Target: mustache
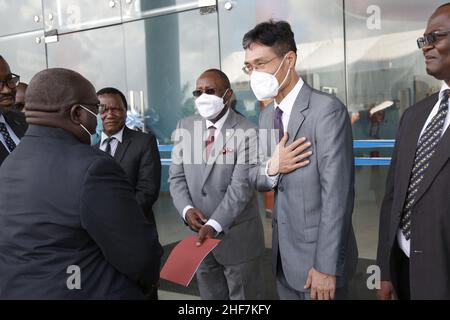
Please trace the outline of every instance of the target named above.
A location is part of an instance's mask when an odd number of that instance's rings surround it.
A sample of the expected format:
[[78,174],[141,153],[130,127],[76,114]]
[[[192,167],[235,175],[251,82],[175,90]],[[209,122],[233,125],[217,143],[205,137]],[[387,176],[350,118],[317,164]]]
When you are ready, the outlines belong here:
[[10,98],[14,100],[15,100],[15,96],[11,94],[0,94],[0,100],[4,100],[5,99]]

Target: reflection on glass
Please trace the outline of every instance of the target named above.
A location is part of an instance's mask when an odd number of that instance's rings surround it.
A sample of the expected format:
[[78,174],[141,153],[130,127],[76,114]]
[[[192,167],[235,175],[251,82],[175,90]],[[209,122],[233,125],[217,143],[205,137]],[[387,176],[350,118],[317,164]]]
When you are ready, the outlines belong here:
[[122,1],[122,17],[123,21],[133,20],[151,17],[185,11],[197,8],[201,6],[215,6],[216,0],[145,0],[136,0],[132,1]]
[[8,36],[0,37],[0,46],[1,50],[0,54],[3,56],[10,66],[12,72],[20,75],[22,82],[28,83],[36,73],[46,68],[45,45],[41,42],[36,44],[36,38],[42,39],[43,35],[43,31],[38,31],[32,32]]
[[[424,61],[422,53],[417,47],[416,39],[423,34],[428,16],[442,1],[388,1],[351,0],[346,2],[346,38],[348,78],[348,108],[354,119],[358,114],[359,120],[354,122],[354,139],[394,139],[400,117],[406,108],[415,103],[439,88],[439,84],[430,77],[426,76]],[[370,117],[370,109],[386,100],[394,101],[394,106]],[[368,156],[372,153],[377,153],[383,156],[389,156],[391,150],[374,150],[365,152],[364,156]],[[408,10],[408,15],[403,14],[406,6]]]
[[272,18],[278,20],[287,20],[291,25],[297,42],[298,54],[296,69],[306,82],[314,88],[336,95],[339,99],[345,103],[345,78],[342,1],[336,0],[319,1],[301,0],[278,1],[262,0],[239,1],[230,12],[224,9],[224,1],[219,1],[219,5],[221,40],[221,49],[222,68],[229,76],[236,94],[237,104],[237,109],[253,122],[257,123],[259,114],[259,104],[251,91],[249,83],[249,76],[242,72],[244,57],[244,52],[242,48],[242,36],[258,23]]
[[59,36],[59,42],[48,44],[47,49],[49,67],[62,67],[74,70],[80,73],[93,83],[97,90],[103,87],[115,87],[127,93],[125,62],[123,43],[123,31],[121,25],[63,35]]
[[57,29],[59,33],[63,33],[77,31],[100,26],[105,26],[121,22],[120,0],[98,0],[94,1],[88,0],[43,0],[45,24],[45,31]]
[[[178,120],[194,113],[195,110],[191,92],[195,87],[195,81],[201,72],[209,68],[219,68],[219,57],[217,21],[217,14],[201,15],[197,9],[187,12],[162,16],[124,24],[127,74],[129,91],[137,92],[144,91],[144,107],[146,119],[146,127],[151,129],[157,137],[160,144],[170,144],[171,133],[175,128]],[[135,99],[136,108],[140,108],[141,102]]]
[[0,0],[0,22],[1,20],[0,36],[9,35],[38,30],[43,28],[42,17],[42,7],[41,0],[17,0],[13,1],[9,0]]

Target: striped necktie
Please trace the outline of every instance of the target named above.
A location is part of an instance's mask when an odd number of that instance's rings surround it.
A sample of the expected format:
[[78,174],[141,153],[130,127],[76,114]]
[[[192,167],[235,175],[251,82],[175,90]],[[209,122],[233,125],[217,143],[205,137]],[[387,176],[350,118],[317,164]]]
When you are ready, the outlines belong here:
[[411,210],[415,202],[415,197],[419,189],[424,177],[427,168],[441,138],[444,125],[448,111],[449,98],[450,90],[445,90],[437,114],[435,115],[427,126],[424,133],[420,138],[416,150],[413,169],[412,170],[407,191],[407,195],[402,214],[400,225],[401,230],[407,241],[411,239]]
[[116,138],[114,137],[110,137],[106,139],[105,138],[104,143],[105,143],[106,141],[107,145],[105,149],[105,152],[112,156],[113,156],[111,146],[111,142]]

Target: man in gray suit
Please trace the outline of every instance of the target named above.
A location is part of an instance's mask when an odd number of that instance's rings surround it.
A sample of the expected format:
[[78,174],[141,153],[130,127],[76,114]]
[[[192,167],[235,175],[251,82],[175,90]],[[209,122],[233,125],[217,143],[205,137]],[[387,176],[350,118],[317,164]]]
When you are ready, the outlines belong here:
[[263,229],[255,192],[249,182],[249,164],[252,159],[256,161],[256,150],[250,150],[256,146],[257,136],[255,126],[228,106],[233,93],[227,76],[221,70],[211,69],[204,72],[197,80],[196,89],[193,93],[198,114],[180,120],[173,136],[174,146],[169,174],[170,192],[175,206],[189,227],[199,235],[198,246],[206,239],[216,237],[222,241],[204,260],[197,271],[197,277],[201,298],[211,300],[262,299],[262,282],[261,258],[264,248]]
[[[269,21],[258,25],[244,36],[245,62],[244,71],[251,75],[250,82],[256,97],[261,100],[274,98],[274,102],[264,109],[260,116],[259,150],[260,154],[258,166],[251,166],[250,179],[259,191],[275,190],[276,194],[273,221],[273,270],[276,275],[278,292],[281,299],[344,299],[347,285],[355,269],[357,260],[357,248],[352,225],[352,215],[354,196],[354,174],[351,125],[345,106],[335,97],[312,89],[296,74],[295,67],[297,56],[294,35],[288,23]],[[310,146],[309,152],[303,151]]]

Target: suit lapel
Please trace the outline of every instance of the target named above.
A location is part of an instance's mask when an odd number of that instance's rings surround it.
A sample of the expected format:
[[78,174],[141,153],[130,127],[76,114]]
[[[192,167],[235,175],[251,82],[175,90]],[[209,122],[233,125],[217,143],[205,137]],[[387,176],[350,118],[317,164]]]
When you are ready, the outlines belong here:
[[230,132],[227,133],[227,130],[233,129],[237,125],[236,117],[236,113],[230,109],[228,117],[225,121],[221,129],[220,135],[218,135],[217,139],[214,143],[213,147],[211,151],[211,155],[207,161],[203,175],[202,186],[203,186],[211,172],[214,165],[218,157],[221,153],[221,151],[224,147],[230,138],[234,135]]
[[[304,121],[308,111],[309,107],[309,102],[312,90],[306,83],[304,83],[297,97],[293,106],[289,120],[287,131],[289,136],[288,141],[286,145],[290,145],[296,138],[298,132]],[[285,174],[280,174],[279,178],[279,182],[281,181]]]
[[288,125],[287,131],[289,135],[288,144],[290,144],[294,141],[307,113],[307,109],[309,109],[309,102],[312,90],[305,82],[301,89],[293,106],[290,117]]
[[[398,161],[400,162],[399,182],[400,198],[398,211],[402,211],[409,183],[411,172],[414,162],[415,154],[420,134],[425,123],[429,115],[437,100],[437,98],[417,109],[419,110],[411,123],[408,123],[407,137],[398,148],[400,148]],[[416,204],[417,202],[417,194],[416,196]]]
[[124,156],[127,149],[131,142],[131,130],[129,129],[125,126],[124,128],[122,140],[122,143],[118,142],[117,148],[115,154],[114,153],[114,158],[120,163],[122,160]]

